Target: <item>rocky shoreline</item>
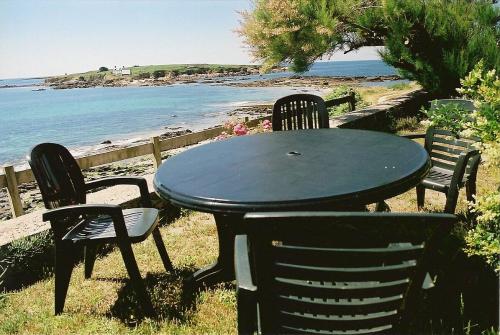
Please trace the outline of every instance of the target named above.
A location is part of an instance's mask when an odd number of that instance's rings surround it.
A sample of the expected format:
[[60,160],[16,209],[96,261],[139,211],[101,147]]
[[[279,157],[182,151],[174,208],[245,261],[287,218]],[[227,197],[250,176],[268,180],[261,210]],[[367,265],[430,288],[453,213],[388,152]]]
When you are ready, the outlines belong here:
[[390,75],[386,76],[379,76],[369,77],[365,76],[347,77],[334,77],[312,76],[297,76],[277,78],[259,80],[257,81],[249,81],[227,82],[223,85],[241,87],[275,87],[279,86],[294,87],[302,87],[306,86],[308,87],[319,88],[319,89],[336,85],[342,85],[357,86],[367,82],[379,82],[401,80],[402,78],[396,75]]
[[344,77],[308,76],[295,76],[267,79],[258,77],[258,71],[252,70],[245,70],[245,71],[221,73],[183,74],[174,76],[168,75],[158,78],[137,78],[124,76],[108,78],[106,76],[89,79],[82,77],[54,77],[45,79],[45,85],[51,88],[56,89],[86,88],[101,87],[143,87],[166,86],[181,84],[203,83],[208,84],[243,87],[270,87],[282,86],[323,88],[326,86],[343,84],[354,85],[358,85],[364,82],[379,82],[397,80],[402,78],[396,75],[368,77],[366,76]]

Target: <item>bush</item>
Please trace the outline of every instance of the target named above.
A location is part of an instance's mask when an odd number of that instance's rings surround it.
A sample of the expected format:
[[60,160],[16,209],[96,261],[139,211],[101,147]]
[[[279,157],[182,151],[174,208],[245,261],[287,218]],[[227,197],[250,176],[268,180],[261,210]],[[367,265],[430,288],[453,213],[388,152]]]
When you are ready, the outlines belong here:
[[484,62],[480,61],[474,68],[465,78],[461,80],[462,86],[458,91],[465,96],[477,101],[477,111],[475,115],[475,122],[470,126],[475,134],[481,138],[484,142],[500,140],[500,79],[496,74],[496,70],[489,70],[484,69]]
[[12,242],[9,246],[5,246],[0,249],[0,282],[3,289],[14,290],[35,282],[43,278],[53,270],[54,256],[53,237],[51,231],[41,233]]
[[[324,97],[324,100],[330,100],[346,96],[354,92],[355,94],[356,108],[364,107],[366,104],[358,91],[346,85],[340,85],[335,88],[329,93]],[[349,110],[349,103],[345,103],[338,106],[329,108],[328,111],[330,116],[338,116],[347,113]]]
[[102,66],[98,69],[98,72],[103,72],[108,71],[110,70],[106,67]]
[[140,73],[134,76],[135,79],[149,79],[151,76],[152,75],[148,72],[144,72]]
[[477,198],[477,202],[473,207],[473,211],[478,212],[477,225],[467,233],[466,238],[467,245],[466,249],[467,255],[476,255],[485,259],[487,263],[491,266],[498,272],[500,271],[500,263],[499,259],[500,255],[500,192],[497,191]]
[[161,77],[165,77],[166,71],[164,70],[156,70],[154,71],[153,71],[152,75],[154,79],[157,79]]
[[170,76],[175,77],[177,77],[180,73],[180,71],[175,69],[173,70],[172,70],[169,72]]
[[[500,166],[500,81],[495,70],[486,70],[481,60],[468,75],[461,82],[463,87],[457,91],[474,100],[477,108],[472,121],[468,123],[466,131],[481,138],[482,142],[481,149],[487,165]],[[466,252],[470,255],[476,255],[481,257],[498,272],[500,271],[499,257],[500,253],[500,192],[497,190],[477,198],[477,202],[473,207],[473,211],[478,214],[476,226],[466,234]]]
[[472,119],[472,112],[464,109],[461,105],[454,103],[450,103],[446,104],[441,104],[432,109],[427,110],[423,109],[422,112],[428,117],[424,124],[438,128],[445,129],[451,131],[457,135],[464,131],[469,125]]

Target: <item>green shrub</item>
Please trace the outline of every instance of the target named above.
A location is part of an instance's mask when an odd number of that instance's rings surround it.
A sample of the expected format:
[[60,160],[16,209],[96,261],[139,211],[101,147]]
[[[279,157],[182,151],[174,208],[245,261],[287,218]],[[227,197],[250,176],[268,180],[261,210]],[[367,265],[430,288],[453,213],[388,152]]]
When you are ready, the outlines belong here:
[[478,197],[473,209],[478,214],[477,221],[477,225],[467,233],[466,238],[467,245],[465,250],[470,255],[476,255],[485,259],[487,263],[493,267],[497,272],[500,271],[500,263],[499,259],[500,255],[500,193],[498,191]]
[[[355,94],[356,108],[360,108],[366,106],[366,104],[363,99],[360,93],[351,87],[346,85],[341,85],[336,87],[329,93],[324,97],[324,100],[330,100],[346,96],[354,92]],[[328,110],[330,117],[337,116],[347,113],[349,110],[349,104],[345,103],[338,106],[329,108]]]
[[98,72],[104,72],[110,70],[106,67],[102,66],[98,69]]
[[[463,87],[457,91],[474,100],[477,107],[473,120],[468,125],[468,132],[482,138],[481,151],[487,165],[493,165],[500,168],[500,81],[495,70],[486,70],[481,60],[468,75],[461,82]],[[497,190],[477,198],[477,202],[472,209],[478,214],[476,226],[466,234],[466,252],[470,255],[480,256],[498,272],[500,268],[499,256],[500,252],[500,191]]]
[[472,112],[465,110],[461,105],[454,103],[450,103],[446,104],[442,104],[432,109],[427,110],[422,108],[422,112],[428,117],[424,124],[438,128],[445,129],[451,131],[456,134],[458,134],[465,130],[469,125],[472,119]]
[[177,77],[180,73],[180,71],[175,69],[173,70],[172,70],[168,73],[173,77]]
[[54,255],[53,238],[51,231],[47,231],[15,241],[10,244],[0,249],[0,283],[2,288],[9,290],[18,289],[43,278],[52,271]]
[[391,131],[393,132],[408,131],[414,131],[420,128],[419,120],[415,117],[403,117],[405,118],[400,118],[394,119],[391,126]]
[[485,69],[483,61],[480,61],[474,68],[465,78],[461,80],[462,87],[457,91],[466,97],[477,101],[477,111],[475,115],[475,122],[471,126],[472,131],[485,142],[492,141],[500,141],[500,79],[497,75],[494,69],[489,71]]
[[151,76],[152,75],[148,72],[144,72],[134,75],[134,78],[137,79],[149,79]]
[[165,77],[166,71],[164,70],[155,70],[152,74],[153,78],[156,79],[161,77]]

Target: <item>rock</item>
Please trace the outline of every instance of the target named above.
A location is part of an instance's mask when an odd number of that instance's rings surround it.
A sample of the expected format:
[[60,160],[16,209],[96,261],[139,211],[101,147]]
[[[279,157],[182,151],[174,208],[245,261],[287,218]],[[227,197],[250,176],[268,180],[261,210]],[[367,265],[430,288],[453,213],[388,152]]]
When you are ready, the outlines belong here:
[[161,140],[173,137],[181,136],[187,134],[191,133],[193,132],[189,129],[183,129],[185,130],[170,131],[160,135]]
[[164,129],[169,130],[178,130],[184,128],[180,126],[176,127],[167,127],[169,126],[165,127]]
[[106,140],[100,143],[101,144],[111,144],[112,143],[111,140]]

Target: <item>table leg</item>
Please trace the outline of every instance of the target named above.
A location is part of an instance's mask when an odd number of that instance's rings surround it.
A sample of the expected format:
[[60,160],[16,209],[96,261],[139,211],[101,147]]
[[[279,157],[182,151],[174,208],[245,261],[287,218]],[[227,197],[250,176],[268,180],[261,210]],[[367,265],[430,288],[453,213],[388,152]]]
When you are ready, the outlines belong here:
[[234,241],[236,233],[241,225],[242,219],[242,215],[214,215],[218,233],[219,255],[216,262],[195,272],[189,279],[196,287],[207,286],[211,286],[217,283],[231,281],[235,279],[234,268]]

